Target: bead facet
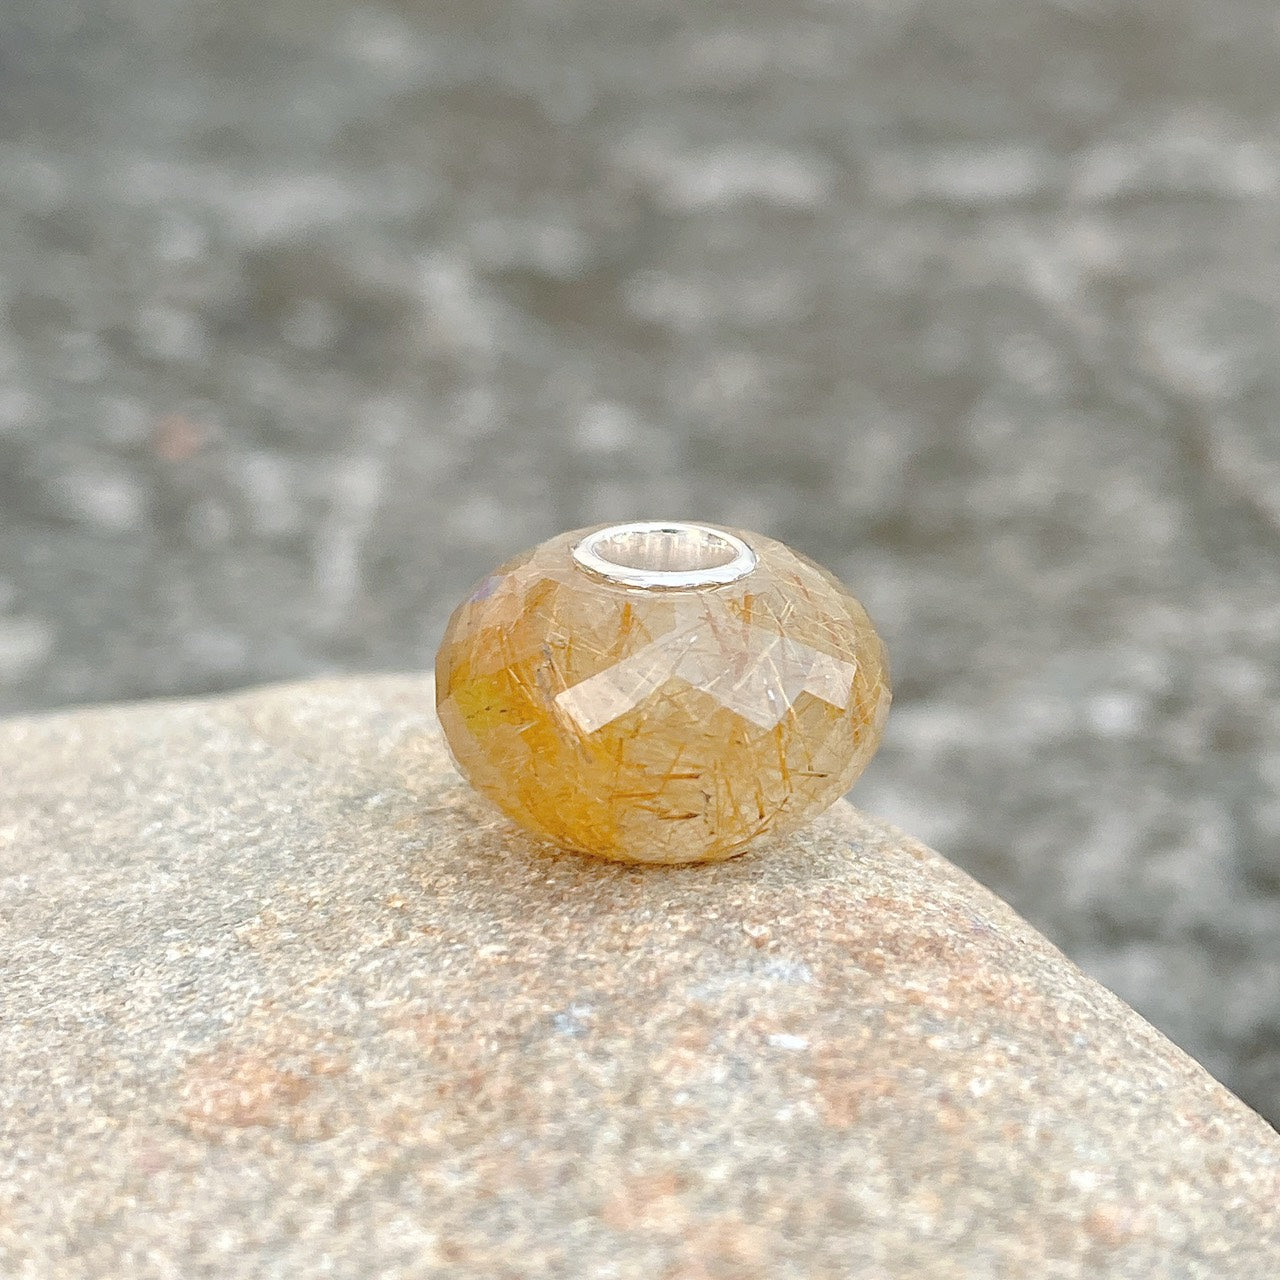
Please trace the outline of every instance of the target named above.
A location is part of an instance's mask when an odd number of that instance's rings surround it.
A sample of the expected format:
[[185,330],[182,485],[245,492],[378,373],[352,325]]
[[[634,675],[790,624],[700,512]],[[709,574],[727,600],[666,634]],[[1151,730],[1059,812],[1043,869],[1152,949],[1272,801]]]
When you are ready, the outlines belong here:
[[484,579],[453,614],[436,660],[437,708],[446,738],[461,770],[474,786],[523,826],[566,847],[625,862],[684,863],[732,857],[757,835],[794,826],[828,807],[850,787],[878,747],[891,696],[884,648],[861,605],[827,572],[773,539],[700,525],[646,522],[561,535],[511,561]]

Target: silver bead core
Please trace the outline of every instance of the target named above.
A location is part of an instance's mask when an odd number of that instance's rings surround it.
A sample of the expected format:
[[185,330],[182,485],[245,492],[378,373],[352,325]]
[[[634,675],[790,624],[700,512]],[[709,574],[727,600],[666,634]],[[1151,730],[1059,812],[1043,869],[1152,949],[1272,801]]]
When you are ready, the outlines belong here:
[[671,521],[647,521],[613,525],[590,533],[572,548],[572,557],[580,568],[606,580],[641,589],[674,590],[725,585],[743,578],[757,567],[757,555],[745,541],[728,531],[703,524]]

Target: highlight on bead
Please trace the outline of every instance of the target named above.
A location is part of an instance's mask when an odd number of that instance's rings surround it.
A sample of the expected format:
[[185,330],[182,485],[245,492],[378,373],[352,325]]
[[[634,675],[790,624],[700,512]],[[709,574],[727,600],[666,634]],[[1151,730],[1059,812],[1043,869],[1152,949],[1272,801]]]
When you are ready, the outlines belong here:
[[453,756],[472,785],[530,832],[570,849],[629,863],[685,863],[733,857],[761,834],[786,830],[824,810],[851,786],[878,748],[891,698],[885,650],[862,605],[830,573],[773,539],[699,523],[649,521],[565,533],[512,560],[486,577],[454,611],[436,660],[438,714]]

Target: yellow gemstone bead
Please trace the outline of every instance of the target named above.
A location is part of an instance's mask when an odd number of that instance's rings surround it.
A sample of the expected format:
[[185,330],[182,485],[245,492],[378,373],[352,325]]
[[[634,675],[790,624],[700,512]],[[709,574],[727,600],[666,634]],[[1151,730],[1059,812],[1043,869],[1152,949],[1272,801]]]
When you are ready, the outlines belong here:
[[783,830],[822,812],[854,783],[878,747],[891,698],[884,648],[863,608],[832,575],[779,542],[755,535],[672,522],[563,534],[505,564],[481,582],[453,614],[436,659],[437,707],[446,738],[462,772],[478,790],[524,827],[565,847],[624,862],[683,863],[731,857],[762,832]]

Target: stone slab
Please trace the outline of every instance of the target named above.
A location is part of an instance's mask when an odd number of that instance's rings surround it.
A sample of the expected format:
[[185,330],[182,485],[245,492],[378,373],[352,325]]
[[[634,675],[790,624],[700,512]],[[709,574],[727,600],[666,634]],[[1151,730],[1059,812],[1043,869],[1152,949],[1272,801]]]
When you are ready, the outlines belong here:
[[36,1280],[305,1277],[598,1277],[676,1280],[1004,1280],[1008,1277],[1254,1280],[1280,1272],[1280,1140],[1265,1123],[984,889],[915,841],[842,803],[805,832],[722,865],[625,869],[538,847],[491,813],[458,780],[439,742],[426,680],[390,677],[271,688],[221,700],[111,708],[0,723],[0,1275]]

